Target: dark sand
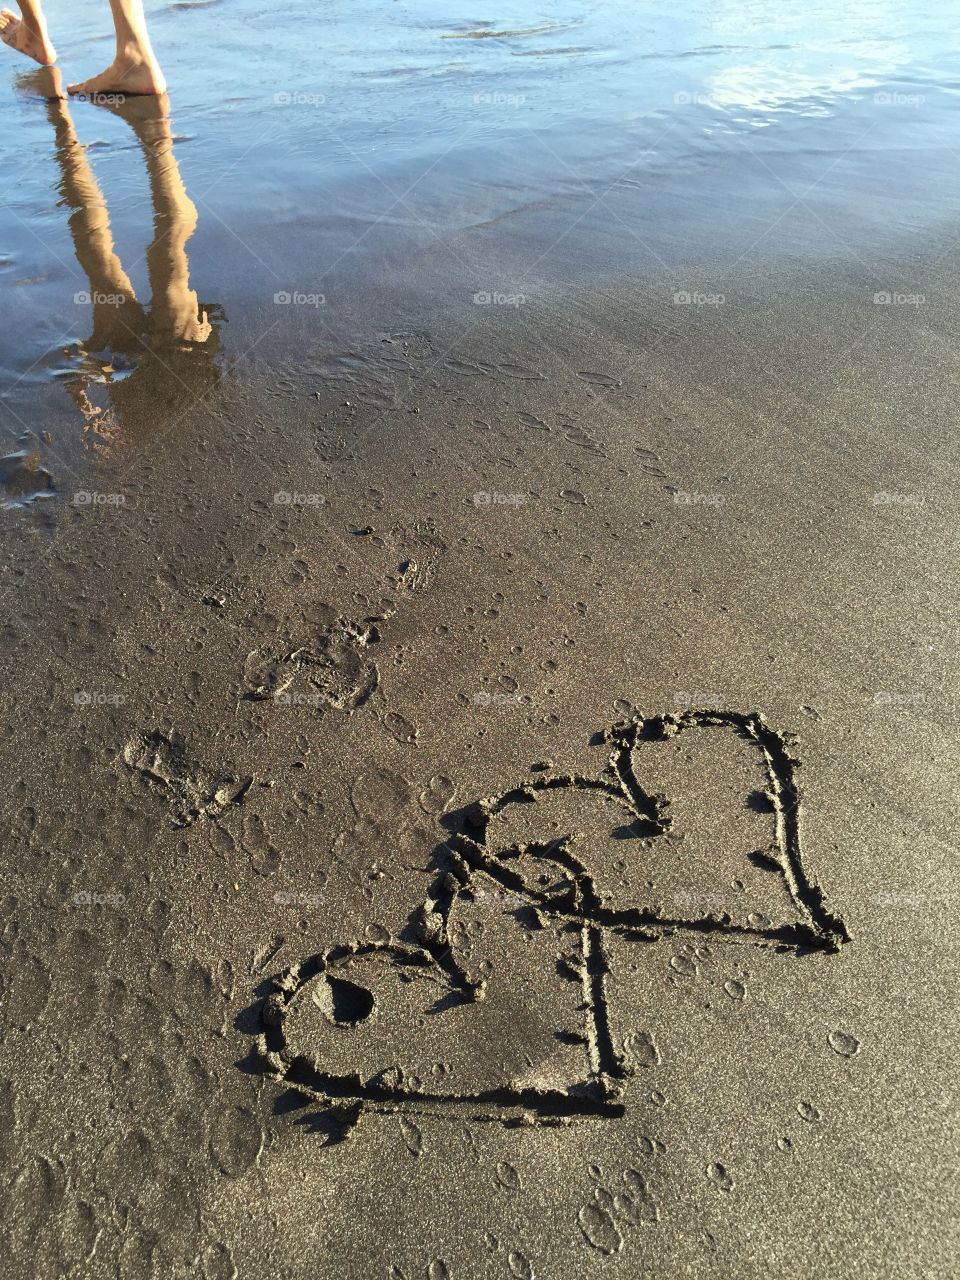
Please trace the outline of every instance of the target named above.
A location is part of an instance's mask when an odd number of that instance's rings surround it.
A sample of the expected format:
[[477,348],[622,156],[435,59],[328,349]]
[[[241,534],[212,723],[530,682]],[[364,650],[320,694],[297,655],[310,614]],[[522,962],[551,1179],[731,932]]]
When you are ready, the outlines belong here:
[[[651,206],[621,190],[589,216],[579,196],[488,219],[464,217],[417,249],[384,240],[329,288],[333,319],[268,300],[277,283],[261,276],[214,346],[153,348],[130,377],[73,379],[71,433],[55,423],[51,388],[25,381],[9,404],[34,435],[7,470],[3,568],[2,865],[0,1132],[6,1173],[0,1239],[3,1277],[462,1280],[603,1277],[952,1277],[957,1259],[956,408],[958,399],[956,227],[878,229],[869,252],[819,245],[816,220],[787,210],[762,254],[734,261],[772,219],[736,218],[710,258],[711,206]],[[337,220],[323,207],[297,213],[273,240],[244,228],[290,283]],[[873,302],[883,289],[924,296],[923,304]],[[243,254],[224,236],[233,294]],[[674,302],[675,293],[723,294],[723,302]],[[473,303],[478,288],[524,300]],[[657,246],[652,260],[636,249],[636,227]],[[564,245],[538,270],[536,245]]]
[[[862,284],[851,275],[818,299],[817,280],[780,273],[723,315],[670,311],[621,281],[603,280],[530,321],[518,307],[457,343],[458,317],[430,317],[342,354],[352,380],[341,384],[308,372],[243,390],[166,436],[123,477],[124,506],[69,507],[57,540],[7,599],[8,700],[4,718],[5,951],[4,1140],[11,1170],[4,1235],[20,1274],[273,1276],[950,1275],[953,1257],[955,1008],[954,635],[946,608],[957,578],[948,470],[955,374],[945,355],[953,311],[873,327],[852,360],[841,355],[862,331]],[[728,758],[722,729],[712,750],[637,773],[652,791],[670,789],[684,841],[620,830],[557,791],[533,840],[580,834],[577,855],[616,897],[620,884],[681,925],[638,942],[607,934],[612,1045],[632,1069],[615,1091],[623,1114],[548,1117],[508,1104],[325,1109],[259,1072],[253,1050],[266,981],[340,943],[420,942],[446,835],[442,813],[551,775],[601,776],[611,748],[593,737],[618,721],[720,708],[797,734],[804,866],[852,937],[840,950],[764,947],[766,928],[803,919],[778,872],[739,855],[769,843],[770,814]],[[457,1096],[460,1079],[562,1091],[578,1078],[575,1043],[543,1044],[584,1016],[556,970],[564,939],[524,908],[478,897],[491,1000],[457,1010],[462,1033],[438,1049],[409,1012],[378,1008],[383,1069],[446,1061],[419,1091]],[[731,935],[743,913],[759,914],[758,937]],[[276,503],[278,492],[322,495],[322,502]],[[379,416],[368,401],[385,393],[397,407]],[[319,1004],[304,1035],[323,1037]],[[681,924],[713,916],[702,934]]]

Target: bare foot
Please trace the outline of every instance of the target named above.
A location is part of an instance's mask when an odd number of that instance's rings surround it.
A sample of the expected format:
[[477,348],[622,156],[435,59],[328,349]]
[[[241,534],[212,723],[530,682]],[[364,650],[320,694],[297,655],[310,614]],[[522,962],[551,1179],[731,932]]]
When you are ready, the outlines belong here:
[[164,94],[166,87],[166,82],[158,63],[154,59],[146,60],[141,55],[131,52],[117,57],[108,69],[89,80],[68,86],[68,93],[96,100],[100,97],[122,98],[126,96]]
[[2,9],[0,13],[0,39],[12,48],[44,66],[51,66],[56,60],[56,52],[47,35],[45,27],[41,30],[29,26],[8,9]]
[[17,76],[14,82],[16,89],[33,97],[39,97],[49,102],[64,101],[68,96],[64,87],[59,67],[55,65],[26,69]]
[[172,136],[169,99],[165,93],[150,95],[125,96],[118,94],[110,95],[102,94],[93,100],[95,104],[127,122],[142,141],[147,142],[159,137],[170,140]]

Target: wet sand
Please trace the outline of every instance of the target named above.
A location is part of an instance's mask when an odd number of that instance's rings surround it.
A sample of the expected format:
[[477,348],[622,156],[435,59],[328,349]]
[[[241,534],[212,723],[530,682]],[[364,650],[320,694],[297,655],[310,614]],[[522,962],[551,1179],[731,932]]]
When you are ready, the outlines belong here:
[[[75,506],[50,550],[25,576],[3,639],[11,677],[5,722],[6,940],[5,1133],[14,1169],[8,1238],[19,1257],[38,1238],[48,1275],[66,1257],[84,1274],[162,1274],[201,1255],[209,1275],[344,1274],[454,1275],[721,1274],[948,1274],[949,1245],[932,1224],[952,1196],[948,1159],[953,841],[948,779],[955,768],[946,587],[955,579],[944,474],[949,425],[930,414],[924,388],[950,376],[928,329],[878,331],[858,350],[859,381],[821,375],[811,404],[802,376],[843,349],[861,308],[836,302],[830,333],[787,277],[723,325],[676,326],[663,351],[642,346],[656,321],[621,282],[603,281],[561,314],[540,313],[537,342],[516,308],[489,330],[445,349],[441,329],[382,333],[342,358],[352,381],[333,385],[312,374],[252,389],[164,437],[124,478],[122,507]],[[655,928],[645,942],[608,937],[614,1046],[633,1071],[617,1084],[618,1116],[526,1117],[421,1114],[423,1105],[331,1111],[277,1082],[254,1052],[267,981],[341,943],[422,945],[422,909],[449,854],[447,813],[546,776],[601,776],[611,747],[594,736],[619,721],[717,710],[763,714],[801,760],[803,864],[852,938],[837,949],[765,946],[715,923],[699,933]],[[778,872],[744,859],[736,876],[726,823],[769,824],[709,770],[675,781],[682,837],[698,851],[629,833],[619,859],[643,859],[648,911],[690,921],[758,913],[775,926],[798,918]],[[494,1000],[514,993],[506,1025],[447,1045],[452,1075],[428,1087],[456,1095],[460,1043],[501,1072],[555,1001],[557,941],[525,972],[527,916],[487,963]],[[608,829],[560,806],[536,840],[580,833],[579,858],[619,880]],[[765,334],[792,338],[778,381],[757,378]],[[389,386],[399,408],[377,420],[364,402]],[[893,440],[893,389],[898,419],[924,425]],[[397,1036],[385,1006],[379,1035]]]
[[[216,306],[184,148],[154,119],[138,142],[153,180],[152,300],[129,354],[92,345],[56,383],[23,384],[6,398],[33,434],[14,463],[4,537],[3,880],[0,1134],[9,1171],[2,1236],[11,1276],[388,1277],[392,1280],[659,1275],[948,1277],[956,1254],[956,624],[956,257],[953,224],[815,253],[815,221],[791,214],[762,253],[736,260],[743,220],[718,238],[715,260],[685,252],[677,224],[632,222],[658,251],[644,260],[614,216],[553,199],[500,220],[466,219],[416,248],[390,242],[346,266],[322,304],[273,302],[264,288],[318,292],[315,272],[295,278],[317,228],[303,212],[269,248],[288,269]],[[111,261],[81,156],[56,108],[59,175],[80,261]],[[710,215],[684,205],[705,240]]]

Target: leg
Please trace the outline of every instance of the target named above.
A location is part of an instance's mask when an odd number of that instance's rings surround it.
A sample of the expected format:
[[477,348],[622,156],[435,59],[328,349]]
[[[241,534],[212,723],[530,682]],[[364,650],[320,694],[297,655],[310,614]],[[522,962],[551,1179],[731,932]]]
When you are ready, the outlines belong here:
[[[115,249],[106,201],[87,158],[86,148],[79,142],[65,97],[54,96],[48,101],[47,112],[55,133],[55,153],[60,173],[58,188],[63,204],[70,209],[69,226],[78,262],[87,276],[95,333],[85,345],[92,352],[110,349],[124,350],[135,344],[144,327],[144,313]],[[59,78],[59,71],[49,73]]]
[[117,95],[160,94],[165,90],[165,80],[152,48],[147,30],[142,0],[110,0],[116,31],[116,55],[113,63],[103,73],[86,81],[68,86],[69,92],[86,95],[105,94]]
[[60,173],[57,190],[69,212],[69,226],[77,258],[88,279],[93,322],[93,335],[80,346],[81,361],[75,375],[68,380],[65,387],[83,418],[86,438],[97,453],[108,457],[118,428],[113,409],[103,409],[90,398],[89,390],[103,379],[104,351],[139,351],[146,324],[143,309],[116,252],[104,196],[88,160],[85,147],[79,142],[62,87],[59,68],[37,75],[50,78],[44,87],[48,116],[55,134],[55,154]]
[[48,36],[45,18],[39,0],[17,0],[22,16],[22,21],[10,10],[5,8],[0,11],[0,39],[15,50],[43,65],[52,65],[56,60],[56,52]]
[[[69,225],[78,262],[88,279],[98,336],[92,349],[99,349],[108,345],[124,345],[110,330],[112,321],[121,329],[120,317],[127,302],[140,311],[133,286],[115,250],[108,210],[104,197],[87,157],[86,149],[78,139],[66,99],[55,97],[48,101],[47,112],[55,133],[55,153],[60,173],[58,188],[63,204],[70,210]],[[123,298],[124,302],[105,307],[98,302],[104,296]]]
[[152,294],[150,320],[153,334],[161,345],[179,342],[202,343],[211,335],[212,327],[205,312],[200,311],[196,292],[191,289],[186,244],[197,226],[197,211],[184,186],[174,151],[168,98],[152,99],[126,103],[116,108],[116,113],[129,121],[143,149],[154,207],[154,238],[145,255]]

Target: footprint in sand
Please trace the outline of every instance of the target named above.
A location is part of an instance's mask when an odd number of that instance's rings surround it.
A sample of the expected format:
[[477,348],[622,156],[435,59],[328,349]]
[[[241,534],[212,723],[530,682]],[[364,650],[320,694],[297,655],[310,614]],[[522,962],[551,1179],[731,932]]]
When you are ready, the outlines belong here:
[[182,737],[157,730],[133,736],[123,748],[122,759],[127,769],[153,789],[164,795],[170,804],[173,825],[185,827],[204,819],[216,819],[231,806],[242,803],[253,782],[252,776],[239,776],[229,771],[209,769],[192,758]]
[[343,1107],[480,1116],[507,1121],[621,1115],[624,1081],[637,1064],[623,1046],[635,1040],[613,1032],[617,1014],[609,999],[608,940],[650,942],[684,933],[703,943],[712,936],[799,954],[836,951],[849,937],[802,866],[794,762],[783,738],[758,714],[696,711],[631,720],[605,733],[610,750],[605,768],[596,776],[541,774],[500,795],[478,801],[448,819],[449,836],[436,860],[437,877],[430,895],[400,935],[409,940],[343,943],[311,957],[281,976],[265,1003],[258,1051],[265,1070],[317,1100]]
[[257,701],[300,702],[317,707],[352,711],[362,705],[378,687],[379,672],[369,650],[380,639],[376,627],[370,623],[357,624],[337,616],[326,626],[292,647],[263,647],[248,654],[244,666],[245,698]]

